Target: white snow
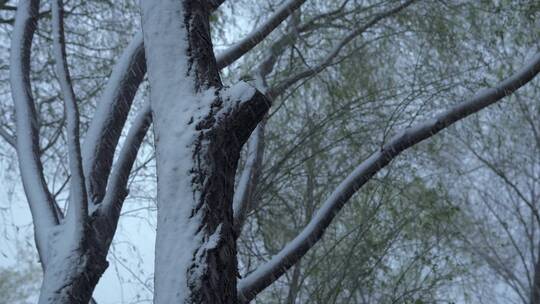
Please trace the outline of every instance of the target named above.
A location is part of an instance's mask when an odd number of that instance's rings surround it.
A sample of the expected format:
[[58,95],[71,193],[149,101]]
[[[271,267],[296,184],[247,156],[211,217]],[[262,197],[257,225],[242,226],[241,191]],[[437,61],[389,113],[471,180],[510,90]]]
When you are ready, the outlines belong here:
[[21,0],[18,5],[12,37],[12,45],[10,57],[10,69],[11,91],[15,106],[17,141],[17,152],[19,160],[19,165],[24,188],[30,207],[33,218],[38,248],[44,251],[41,255],[44,263],[47,259],[46,244],[49,230],[56,225],[56,221],[48,204],[51,200],[41,171],[41,163],[37,152],[39,148],[33,138],[35,134],[33,127],[36,122],[32,107],[34,106],[29,83],[25,70],[24,53],[30,51],[24,49],[26,40],[31,33],[27,32],[25,27],[32,19],[30,11],[31,2],[27,0]]
[[197,232],[201,220],[198,214],[191,214],[200,195],[192,187],[193,147],[198,133],[195,129],[197,123],[208,114],[210,104],[215,98],[215,90],[195,92],[195,81],[188,70],[187,41],[187,33],[184,23],[182,2],[170,0],[161,1],[158,6],[154,1],[142,0],[141,5],[143,18],[142,19],[150,88],[151,107],[153,112],[158,182],[157,188],[158,204],[158,223],[156,241],[155,280],[155,296],[154,303],[183,303],[189,296],[188,284],[194,280],[188,277],[188,271],[193,262],[196,249],[202,246],[202,235]]
[[243,81],[240,81],[231,87],[226,89],[222,94],[223,97],[232,101],[236,101],[241,103],[244,102],[249,101],[256,91],[254,87]]
[[96,152],[100,147],[101,139],[106,136],[108,131],[106,128],[108,124],[107,122],[114,118],[111,114],[114,110],[114,107],[119,106],[114,102],[125,76],[131,68],[131,62],[138,49],[142,47],[143,43],[143,35],[140,31],[134,38],[124,51],[121,56],[117,61],[110,76],[103,93],[102,97],[98,103],[97,108],[86,134],[85,140],[82,148],[83,166],[85,174],[88,174],[96,160],[95,159]]
[[252,174],[256,161],[258,154],[259,139],[260,137],[258,127],[257,127],[250,138],[248,142],[247,153],[246,161],[236,189],[234,194],[233,201],[233,211],[235,220],[241,215],[242,211],[245,207],[244,203],[247,195],[250,178]]

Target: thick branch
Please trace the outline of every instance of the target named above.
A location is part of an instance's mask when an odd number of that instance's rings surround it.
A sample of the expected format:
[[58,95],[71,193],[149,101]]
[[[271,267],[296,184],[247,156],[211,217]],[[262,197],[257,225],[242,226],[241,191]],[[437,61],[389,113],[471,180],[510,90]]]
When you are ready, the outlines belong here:
[[83,226],[86,221],[88,214],[87,196],[83,173],[79,137],[79,114],[71,79],[66,56],[63,14],[63,0],[53,0],[52,7],[53,50],[56,70],[65,105],[65,110],[67,121],[67,131],[68,151],[69,165],[71,174],[70,187],[70,200],[68,216],[72,216],[74,220]]
[[114,155],[115,150],[134,98],[139,86],[143,80],[146,70],[146,65],[142,33],[138,33],[125,50],[115,66],[110,77],[102,97],[99,103],[85,139],[83,153],[84,168],[86,179],[86,184],[89,196],[94,203],[99,203],[103,198]]
[[39,138],[39,127],[30,82],[30,57],[32,40],[37,24],[39,1],[35,0],[21,0],[18,5],[11,45],[10,72],[11,90],[15,107],[16,121],[16,148],[19,159],[19,165],[24,188],[33,218],[37,247],[43,264],[47,263],[46,243],[50,229],[59,222],[54,206],[54,201],[47,187],[43,174],[43,167],[40,159]]
[[247,141],[253,131],[262,120],[269,109],[271,105],[271,101],[263,94],[258,90],[243,82],[239,82],[234,86],[225,90],[221,95],[227,105],[228,103],[228,110],[225,111],[225,117],[218,117],[217,119],[222,121],[225,125],[223,127],[229,130],[233,133],[236,140],[240,143],[239,148]]
[[103,202],[103,209],[105,214],[114,219],[112,222],[116,223],[124,200],[128,192],[127,185],[130,173],[137,156],[138,151],[142,143],[152,121],[151,111],[149,102],[145,104],[134,120],[116,162],[108,184],[108,190]]
[[405,130],[394,137],[385,145],[357,167],[333,192],[310,222],[298,236],[269,261],[261,266],[239,283],[239,295],[245,303],[254,298],[257,294],[275,281],[304,256],[322,236],[324,232],[336,215],[350,198],[357,191],[378,172],[403,151],[426,139],[431,137],[454,123],[472,114],[477,112],[509,95],[533,79],[540,71],[540,54],[537,54],[524,68],[492,88],[482,90],[468,100],[457,105],[427,121]]
[[233,201],[234,226],[238,237],[239,236],[248,211],[252,208],[251,204],[260,175],[264,149],[264,131],[265,123],[263,120],[254,131],[248,142],[246,162],[245,163],[236,189],[234,194]]
[[[266,118],[264,118],[255,129],[248,142],[247,149],[247,157],[237,186],[234,193],[233,200],[233,207],[234,227],[237,239],[240,235],[245,221],[248,213],[253,207],[252,204],[262,169],[262,165],[265,147],[264,143],[265,133]],[[284,44],[280,42],[285,37],[281,37],[270,49],[271,51],[265,60],[259,64],[257,71],[257,78],[256,82],[262,92],[266,92],[267,88],[267,83],[266,78],[272,71],[275,65],[277,56],[284,51]]]

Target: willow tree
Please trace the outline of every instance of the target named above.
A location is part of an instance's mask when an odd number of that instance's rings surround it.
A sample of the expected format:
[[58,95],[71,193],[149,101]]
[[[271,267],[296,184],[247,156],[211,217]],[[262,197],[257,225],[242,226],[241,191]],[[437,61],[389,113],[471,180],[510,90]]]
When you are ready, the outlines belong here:
[[[315,31],[321,27],[316,21],[329,17],[340,18],[351,3],[344,1],[336,11],[323,12],[302,24],[294,24],[288,34],[277,40],[258,70],[256,87],[242,82],[225,87],[219,71],[252,50],[290,16],[294,18],[306,0],[290,0],[285,2],[259,27],[229,49],[216,57],[210,33],[210,15],[225,1],[213,0],[183,0],[141,1],[142,32],[136,35],[116,63],[81,145],[77,96],[72,84],[66,52],[62,0],[52,0],[52,50],[66,115],[67,146],[70,174],[69,202],[66,211],[59,207],[47,185],[40,156],[39,125],[30,79],[31,45],[40,13],[38,0],[21,0],[18,4],[11,41],[10,80],[16,116],[16,134],[2,135],[16,148],[25,193],[33,216],[36,244],[44,271],[39,303],[88,303],[99,279],[107,267],[106,257],[118,223],[123,202],[128,194],[127,181],[143,139],[153,121],[157,170],[157,195],[158,217],[155,270],[154,303],[229,303],[248,302],[278,279],[301,259],[321,238],[325,230],[347,202],[364,184],[402,152],[464,118],[502,99],[532,80],[540,70],[540,55],[536,55],[523,68],[493,87],[487,88],[425,121],[399,132],[351,171],[328,197],[303,230],[270,260],[242,279],[238,279],[236,242],[249,204],[247,198],[257,184],[257,139],[264,130],[264,120],[273,100],[290,87],[322,71],[333,64],[347,45],[384,20],[395,16],[420,1],[396,1],[354,26],[316,65],[291,75],[273,87],[267,87],[265,78],[272,70],[283,45],[289,45],[305,31]],[[147,71],[150,88],[150,100],[136,116],[114,162],[114,156],[136,92]],[[250,142],[251,156],[244,167],[239,185],[235,190],[235,177],[242,147],[252,134],[255,139]]]

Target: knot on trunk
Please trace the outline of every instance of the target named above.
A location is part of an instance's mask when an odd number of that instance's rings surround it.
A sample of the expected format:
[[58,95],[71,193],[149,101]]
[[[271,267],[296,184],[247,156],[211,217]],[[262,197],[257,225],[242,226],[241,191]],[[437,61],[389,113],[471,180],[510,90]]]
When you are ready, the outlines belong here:
[[195,129],[210,133],[216,132],[224,135],[235,142],[236,148],[240,149],[247,140],[260,121],[261,121],[270,108],[272,102],[267,97],[255,88],[242,81],[233,86],[216,90],[216,98],[212,104],[208,116],[202,120],[197,125]]

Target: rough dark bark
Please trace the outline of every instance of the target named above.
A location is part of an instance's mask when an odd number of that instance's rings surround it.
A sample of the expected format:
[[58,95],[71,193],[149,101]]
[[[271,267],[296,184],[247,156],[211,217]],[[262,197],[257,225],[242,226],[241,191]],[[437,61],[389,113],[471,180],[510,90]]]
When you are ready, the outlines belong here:
[[[129,68],[127,69],[119,87],[106,89],[114,92],[104,98],[112,98],[111,106],[113,106],[112,113],[105,123],[99,125],[100,131],[95,133],[102,135],[97,140],[84,144],[93,145],[89,150],[95,155],[82,155],[87,159],[94,159],[97,160],[85,168],[86,172],[88,195],[93,203],[100,203],[105,195],[105,191],[113,161],[114,153],[124,127],[133,101],[140,84],[143,80],[146,70],[144,46],[140,45],[132,55],[128,64]],[[100,102],[109,102],[107,99]]]
[[208,231],[210,236],[221,224],[221,237],[219,245],[205,253],[202,261],[195,261],[194,265],[206,265],[206,272],[198,289],[194,284],[193,297],[191,303],[237,303],[237,265],[236,242],[232,205],[235,175],[240,155],[240,150],[270,106],[262,94],[258,93],[249,102],[249,106],[239,106],[233,109],[222,120],[209,124],[215,118],[210,116],[200,124],[200,133],[193,155],[195,162],[193,185],[202,195],[196,208],[203,210],[203,221],[200,230]]
[[[249,93],[247,97],[237,96],[222,85],[210,35],[209,15],[213,6],[209,1],[184,0],[143,3],[143,28],[148,65],[152,114],[155,123],[156,159],[158,170],[158,215],[156,249],[156,269],[178,269],[178,275],[156,273],[156,303],[168,303],[172,301],[183,301],[187,303],[237,303],[237,257],[232,204],[234,191],[234,182],[241,149],[253,131],[269,109],[270,104],[263,94],[246,85],[239,90]],[[180,238],[175,230],[189,228],[182,236],[189,244],[185,245],[194,251],[184,274],[184,265],[170,260],[168,253],[178,248],[169,241]],[[173,126],[164,122],[176,120],[181,113],[171,113],[171,108],[189,103],[197,104],[204,115],[198,117],[193,113],[187,125]],[[180,139],[183,132],[195,132],[195,140],[187,146],[175,146],[170,144]],[[172,87],[178,83],[184,83],[187,97],[176,99],[177,88]],[[182,190],[164,189],[172,184],[177,184],[193,193],[193,197],[177,197],[190,195]],[[171,148],[181,150],[176,157],[164,156],[171,153]],[[169,80],[162,76],[170,74],[186,78]],[[169,62],[185,62],[186,66],[180,65],[172,69]],[[183,167],[189,165],[187,183]],[[191,164],[181,157],[187,154],[191,159]],[[167,212],[172,210],[183,210],[173,215]],[[213,100],[207,103],[208,94],[213,94]],[[175,47],[182,48],[187,47],[185,54]],[[183,18],[181,24],[172,20]],[[217,236],[217,243],[209,241]],[[187,206],[187,212],[179,206]],[[168,21],[160,25],[161,20]]]
[[[251,133],[262,119],[269,108],[269,103],[263,95],[257,92],[250,101],[232,106],[224,116],[216,117],[217,113],[234,100],[224,100],[218,95],[212,105],[208,116],[197,125],[199,135],[193,154],[194,163],[193,174],[193,189],[201,193],[200,200],[197,204],[195,212],[202,212],[202,223],[198,230],[205,230],[209,236],[221,226],[221,236],[219,245],[201,255],[202,261],[194,260],[193,267],[207,265],[201,281],[192,285],[190,303],[237,303],[237,256],[232,204],[234,189],[234,182],[241,150]],[[211,87],[221,90],[222,86],[210,36],[209,14],[211,7],[203,1],[189,0],[184,2],[186,13],[186,25],[188,32],[190,59],[195,70],[196,90],[202,90]]]
[[[61,251],[55,252],[50,259],[48,266],[44,272],[44,277],[39,300],[39,304],[86,304],[91,301],[93,292],[100,278],[109,265],[106,259],[107,250],[96,236],[95,232],[90,225],[85,230],[85,236],[77,245],[75,250]],[[58,238],[56,242],[69,242],[66,236],[70,235],[70,231],[64,230],[52,238]]]
[[[540,256],[539,254],[535,263],[534,268],[534,273],[533,284],[530,297],[530,304],[540,304]],[[540,254],[540,249],[539,252]]]

